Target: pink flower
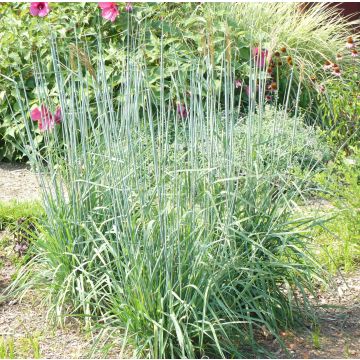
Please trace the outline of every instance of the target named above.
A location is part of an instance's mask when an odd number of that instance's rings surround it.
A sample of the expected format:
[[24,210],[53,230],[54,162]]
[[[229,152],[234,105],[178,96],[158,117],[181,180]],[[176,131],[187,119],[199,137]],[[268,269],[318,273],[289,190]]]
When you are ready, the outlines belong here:
[[235,81],[235,88],[240,88],[242,85],[242,81],[238,79],[236,80]]
[[346,46],[348,49],[351,49],[355,47],[355,42],[354,42],[352,37],[350,37],[347,39]]
[[58,106],[54,115],[55,122],[56,124],[60,124],[62,119],[62,115],[60,106]]
[[329,62],[331,61],[326,60],[323,66],[324,71],[325,70],[329,70],[332,69],[333,65],[333,63]]
[[354,49],[351,51],[351,56],[354,57],[358,57],[358,51]]
[[335,67],[332,72],[332,75],[339,77],[341,76],[341,72],[340,68],[336,67]]
[[103,10],[102,11],[101,15],[104,19],[109,20],[112,22],[114,22],[116,18],[119,14],[118,8],[115,2],[99,2],[99,8]]
[[50,9],[48,5],[48,2],[32,2],[30,6],[30,14],[33,16],[45,17],[50,11]]
[[336,60],[341,61],[343,59],[343,55],[340,53],[339,52],[336,56]]
[[[265,65],[266,59],[268,55],[268,50],[259,50],[259,48],[253,48],[252,51],[253,56],[255,59],[256,66],[260,67],[258,68],[263,68]],[[259,55],[260,52],[260,57]]]
[[266,101],[271,102],[272,100],[272,96],[268,95],[265,97],[265,99]]
[[322,94],[323,92],[324,94],[326,89],[325,86],[323,84],[320,84],[318,87],[318,92]]
[[30,114],[32,120],[38,122],[38,124],[40,131],[44,131],[53,129],[55,124],[60,124],[61,122],[61,108],[57,107],[55,114],[53,115],[46,106],[42,104],[40,109],[37,107],[32,110]]
[[125,11],[127,12],[131,12],[133,11],[133,7],[131,2],[127,2],[125,5]]
[[185,105],[183,104],[178,103],[177,106],[177,112],[181,118],[186,118],[188,115],[188,113]]

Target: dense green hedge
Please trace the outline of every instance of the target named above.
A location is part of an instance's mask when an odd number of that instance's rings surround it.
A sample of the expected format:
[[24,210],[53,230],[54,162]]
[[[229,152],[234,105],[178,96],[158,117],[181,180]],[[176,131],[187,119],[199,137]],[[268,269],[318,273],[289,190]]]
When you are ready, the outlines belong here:
[[[282,48],[286,48],[274,70],[274,77],[278,82],[280,97],[292,71],[295,81],[303,79],[307,89],[301,94],[303,106],[312,106],[320,83],[332,76],[323,71],[322,64],[325,59],[333,60],[337,51],[343,47],[350,32],[345,20],[336,16],[336,10],[327,8],[324,4],[317,4],[306,12],[301,11],[296,3],[274,4],[260,3],[256,4],[166,3],[134,3],[132,13],[124,11],[125,3],[119,3],[120,16],[112,23],[101,18],[98,3],[50,3],[51,11],[46,17],[32,17],[29,12],[29,3],[3,3],[0,8],[0,35],[1,41],[0,58],[0,77],[0,159],[19,160],[24,156],[16,147],[23,129],[22,118],[16,103],[13,86],[7,78],[19,79],[19,75],[23,78],[30,106],[38,104],[33,73],[33,62],[35,58],[39,59],[48,72],[47,78],[50,95],[57,96],[52,91],[53,78],[51,72],[49,37],[55,34],[63,51],[89,52],[98,47],[98,34],[102,39],[103,51],[109,77],[115,89],[121,82],[122,60],[126,54],[128,34],[132,34],[131,41],[136,41],[136,36],[145,36],[147,45],[142,50],[147,60],[147,70],[153,79],[154,91],[158,86],[161,45],[161,33],[163,37],[165,70],[171,82],[171,72],[178,68],[185,69],[200,56],[208,56],[214,66],[219,66],[225,51],[227,59],[237,64],[235,76],[246,84],[249,68],[250,46],[266,49],[273,54]],[[84,64],[89,72],[96,66],[96,56],[85,57]],[[38,138],[40,144],[42,135],[39,131]],[[76,47],[75,39],[80,42]]]

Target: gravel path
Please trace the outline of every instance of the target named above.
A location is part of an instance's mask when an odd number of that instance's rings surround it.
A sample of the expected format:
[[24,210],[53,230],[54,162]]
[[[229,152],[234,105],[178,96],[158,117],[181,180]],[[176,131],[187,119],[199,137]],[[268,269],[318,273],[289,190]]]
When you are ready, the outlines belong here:
[[38,200],[40,197],[39,190],[39,186],[35,174],[31,172],[29,166],[21,164],[0,163],[0,201],[9,201],[13,200],[24,201]]

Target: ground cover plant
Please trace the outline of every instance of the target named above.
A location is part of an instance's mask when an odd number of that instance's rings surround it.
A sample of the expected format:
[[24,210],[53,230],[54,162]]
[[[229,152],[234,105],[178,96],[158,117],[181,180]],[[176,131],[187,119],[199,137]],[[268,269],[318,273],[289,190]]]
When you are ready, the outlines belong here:
[[[295,90],[295,103],[287,96],[280,100],[276,86],[269,84],[265,68],[260,68],[251,55],[247,61],[250,71],[246,113],[241,112],[245,92],[235,86],[236,70],[224,50],[220,67],[213,67],[210,52],[184,70],[171,72],[171,83],[165,81],[167,76],[164,58],[160,57],[158,90],[154,92],[145,57],[140,57],[138,51],[128,51],[121,64],[121,84],[115,88],[108,77],[102,42],[99,37],[97,53],[86,53],[87,57],[98,59],[89,73],[81,51],[70,56],[57,48],[57,40],[51,40],[52,72],[56,82],[55,96],[45,77],[49,70],[38,56],[33,67],[37,97],[36,104],[30,101],[22,77],[11,79],[26,133],[23,150],[31,161],[42,185],[45,218],[41,226],[42,233],[33,245],[35,256],[21,271],[11,290],[16,292],[34,287],[43,291],[56,319],[60,321],[69,314],[81,317],[90,328],[123,329],[122,344],[134,350],[136,356],[156,358],[193,357],[242,357],[251,353],[266,354],[256,339],[262,328],[278,338],[279,330],[294,325],[299,318],[313,316],[308,299],[314,277],[321,276],[321,268],[306,249],[307,233],[313,224],[310,218],[294,217],[293,206],[299,196],[305,196],[304,181],[322,158],[304,160],[303,154],[309,143],[297,141],[297,132],[308,133],[317,141],[315,133],[303,123],[298,103],[302,89],[301,85],[288,81],[288,95]],[[128,38],[135,50],[142,45],[143,38],[135,33]],[[39,150],[34,129],[41,129],[45,147]],[[274,99],[272,107],[265,107],[269,89]],[[284,139],[282,129],[287,129],[288,146],[278,147]],[[300,167],[303,177],[296,176]]]
[[0,230],[3,230],[8,227],[14,227],[17,222],[21,219],[26,219],[30,218],[37,219],[43,215],[43,210],[40,203],[35,201],[23,202],[12,201],[10,202],[0,202]]
[[321,229],[317,229],[315,235],[315,240],[317,244],[321,244],[317,256],[321,257],[321,262],[333,273],[339,270],[347,272],[353,271],[359,266],[360,260],[360,216],[359,212],[360,206],[360,163],[359,150],[356,148],[352,148],[352,154],[347,156],[343,153],[340,154],[335,162],[329,165],[326,170],[316,175],[316,181],[318,185],[322,190],[321,196],[329,202],[331,206],[327,215],[330,219],[324,223]]
[[[279,96],[284,96],[288,79],[291,74],[294,82],[303,77],[302,83],[308,91],[302,91],[300,105],[306,108],[312,103],[315,114],[320,103],[324,114],[323,124],[328,125],[332,118],[327,115],[329,111],[329,97],[321,96],[329,80],[335,79],[329,87],[329,94],[344,86],[344,81],[352,78],[346,65],[358,59],[348,54],[347,40],[351,35],[354,45],[358,41],[346,18],[340,17],[336,9],[320,2],[306,9],[297,3],[218,4],[204,3],[120,3],[101,9],[97,3],[52,3],[39,10],[38,6],[25,3],[3,3],[0,8],[0,33],[2,44],[0,51],[0,74],[11,77],[21,73],[30,104],[35,105],[37,97],[31,63],[34,52],[39,51],[43,62],[51,68],[51,53],[48,44],[48,38],[51,32],[56,32],[61,41],[59,45],[65,52],[86,54],[86,48],[96,47],[96,34],[102,33],[104,57],[108,76],[114,88],[121,86],[121,60],[126,54],[126,36],[130,28],[139,27],[145,39],[141,51],[146,57],[151,89],[158,95],[159,79],[160,36],[162,31],[167,34],[164,39],[163,58],[166,75],[163,81],[171,83],[171,73],[179,67],[186,70],[193,60],[210,52],[213,66],[221,67],[224,38],[226,41],[227,54],[231,57],[233,65],[237,64],[235,75],[237,81],[247,88],[249,84],[249,67],[245,65],[250,55],[250,46],[259,53],[261,61],[269,62],[266,67],[278,84]],[[11,160],[21,160],[25,157],[18,146],[26,131],[22,123],[21,113],[17,106],[16,95],[6,79],[0,75],[0,159]],[[80,60],[87,65],[87,69],[91,72],[96,60],[84,57]],[[53,73],[49,72],[44,76],[53,86],[55,82]],[[38,144],[43,144],[43,133],[36,131]],[[75,43],[75,37],[84,44],[84,48],[78,48]],[[10,116],[8,110],[9,105],[17,115],[15,119]],[[335,65],[324,72],[323,66],[326,62]],[[308,115],[308,121],[317,122],[316,117]],[[175,63],[172,58],[175,51],[178,55]],[[339,53],[343,55],[341,60],[336,59]],[[296,92],[289,96],[296,99]]]

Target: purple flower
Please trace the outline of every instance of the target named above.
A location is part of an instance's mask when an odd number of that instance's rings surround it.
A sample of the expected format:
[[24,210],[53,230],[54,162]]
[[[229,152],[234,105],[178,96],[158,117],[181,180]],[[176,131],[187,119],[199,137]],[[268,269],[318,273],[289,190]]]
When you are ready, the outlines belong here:
[[53,129],[54,125],[54,118],[53,116],[46,106],[42,104],[39,110],[38,106],[32,110],[30,114],[32,120],[38,122],[39,129],[43,132],[44,131]]
[[335,67],[332,72],[332,75],[339,77],[341,76],[341,71],[339,67]]
[[339,61],[341,61],[343,59],[343,55],[340,53],[339,52],[336,56],[336,60]]
[[332,69],[333,65],[333,63],[329,62],[331,61],[326,60],[323,66],[324,71],[325,70],[329,70]]
[[32,120],[38,122],[39,129],[43,132],[48,130],[49,131],[53,129],[55,124],[60,124],[61,122],[61,108],[57,107],[55,114],[53,115],[49,110],[43,103],[40,108],[36,107],[30,112],[30,116]]
[[325,87],[323,84],[321,84],[318,86],[318,90],[320,94],[325,93],[326,88]]
[[127,12],[131,12],[133,11],[133,7],[131,2],[127,2],[125,5],[125,11]]
[[185,105],[183,104],[178,103],[177,106],[177,111],[178,115],[182,118],[186,118],[188,115],[188,113]]
[[268,57],[268,50],[261,50],[258,48],[253,48],[252,50],[252,54],[255,60],[256,66],[260,67],[258,68],[262,68],[265,66],[267,55]]

